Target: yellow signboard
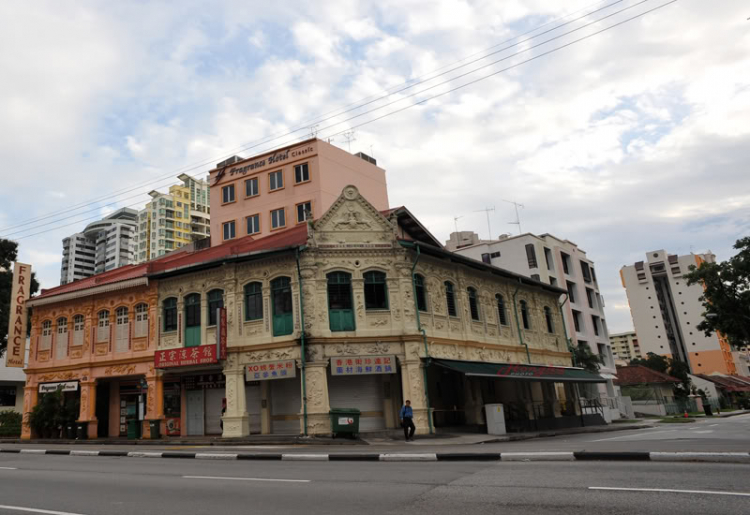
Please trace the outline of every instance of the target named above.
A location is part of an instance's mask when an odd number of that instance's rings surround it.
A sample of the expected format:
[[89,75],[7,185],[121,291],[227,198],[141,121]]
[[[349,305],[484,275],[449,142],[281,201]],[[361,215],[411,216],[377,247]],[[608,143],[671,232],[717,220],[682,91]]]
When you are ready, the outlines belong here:
[[31,265],[15,262],[12,286],[8,332],[8,341],[6,355],[6,366],[24,368],[27,327],[27,312],[26,303],[29,298],[31,286]]

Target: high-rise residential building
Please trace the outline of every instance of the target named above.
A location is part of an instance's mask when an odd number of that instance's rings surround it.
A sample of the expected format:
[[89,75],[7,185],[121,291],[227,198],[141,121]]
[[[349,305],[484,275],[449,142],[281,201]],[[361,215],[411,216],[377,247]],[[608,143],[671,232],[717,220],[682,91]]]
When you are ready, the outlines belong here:
[[195,178],[186,174],[182,174],[178,177],[183,184],[171,186],[168,193],[152,191],[148,194],[153,198],[138,214],[138,234],[136,240],[136,262],[141,263],[183,247],[193,241],[210,237],[210,189],[207,181]]
[[547,234],[536,235],[527,233],[516,236],[502,235],[496,240],[481,240],[476,233],[468,231],[453,232],[445,246],[447,250],[526,276],[541,282],[568,290],[567,299],[562,298],[565,323],[569,338],[574,345],[587,344],[593,353],[602,356],[603,362],[600,371],[607,378],[606,391],[600,389],[600,394],[615,398],[616,392],[613,382],[616,372],[604,311],[604,300],[600,292],[593,263],[575,243]]
[[126,265],[134,263],[134,240],[136,232],[136,223],[138,212],[128,208],[123,208],[98,221],[90,223],[81,233],[77,233],[63,239],[63,256],[61,268],[61,284],[65,284]]
[[732,375],[738,373],[731,348],[726,338],[715,333],[708,337],[697,327],[703,319],[703,307],[700,299],[704,289],[700,284],[688,285],[684,275],[691,265],[699,266],[703,262],[715,262],[715,256],[709,252],[705,254],[673,255],[661,250],[646,253],[646,260],[637,262],[633,265],[623,266],[620,272],[623,286],[626,291],[635,328],[643,354],[650,352],[679,360],[688,364],[693,374],[710,374],[714,372]]
[[[263,236],[304,223],[309,219],[316,219],[331,206],[345,186],[354,185],[379,210],[389,209],[387,192],[385,170],[377,166],[375,159],[362,153],[353,155],[324,141],[315,138],[249,158],[233,157],[220,163],[210,172],[212,217],[211,222],[211,244],[217,245],[225,241],[249,235]],[[363,225],[353,214],[346,222],[354,229]]]
[[634,359],[643,358],[644,354],[642,353],[636,332],[631,331],[614,334],[610,334],[610,342],[612,351],[615,358],[628,362]]

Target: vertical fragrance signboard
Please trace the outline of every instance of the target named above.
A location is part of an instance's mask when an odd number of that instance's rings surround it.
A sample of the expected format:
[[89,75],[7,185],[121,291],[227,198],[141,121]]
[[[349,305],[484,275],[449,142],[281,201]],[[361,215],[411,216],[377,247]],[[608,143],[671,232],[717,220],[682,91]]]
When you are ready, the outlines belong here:
[[27,310],[26,303],[30,295],[31,281],[31,265],[15,262],[14,269],[10,303],[10,309],[8,329],[8,341],[6,355],[6,367],[24,368],[27,327]]

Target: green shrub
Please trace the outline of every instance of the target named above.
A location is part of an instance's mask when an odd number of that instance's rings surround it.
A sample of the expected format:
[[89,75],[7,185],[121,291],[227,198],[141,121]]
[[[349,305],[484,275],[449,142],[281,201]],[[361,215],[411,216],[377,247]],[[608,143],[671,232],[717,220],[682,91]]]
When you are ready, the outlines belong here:
[[20,436],[21,432],[22,418],[22,414],[12,411],[2,411],[0,414],[0,437],[15,437]]

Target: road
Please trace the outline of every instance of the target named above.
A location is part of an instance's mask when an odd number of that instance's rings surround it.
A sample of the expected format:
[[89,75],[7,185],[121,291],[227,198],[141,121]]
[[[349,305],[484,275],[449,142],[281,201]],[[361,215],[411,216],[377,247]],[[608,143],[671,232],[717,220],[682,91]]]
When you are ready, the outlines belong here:
[[[610,451],[695,452],[750,452],[750,414],[728,418],[711,418],[687,424],[660,424],[653,428],[603,433],[582,434],[511,442],[464,445],[455,445],[452,439],[434,439],[424,438],[408,444],[400,441],[390,441],[374,442],[370,445],[299,446],[171,446],[167,444],[156,446],[136,446],[125,443],[110,445],[64,445],[42,444],[35,447],[71,449],[123,449],[145,451],[169,450],[178,451],[243,452],[298,452],[302,449],[307,453],[442,452],[510,452],[533,451]],[[1,448],[29,448],[30,444],[1,444]]]
[[[0,454],[0,514],[51,513],[91,515],[196,514],[343,514],[426,513],[437,515],[461,513],[544,514],[680,514],[744,514],[750,512],[750,465],[640,462],[456,462],[406,463],[362,462],[251,462],[54,456],[46,455]],[[623,488],[629,490],[608,490],[600,488]]]

